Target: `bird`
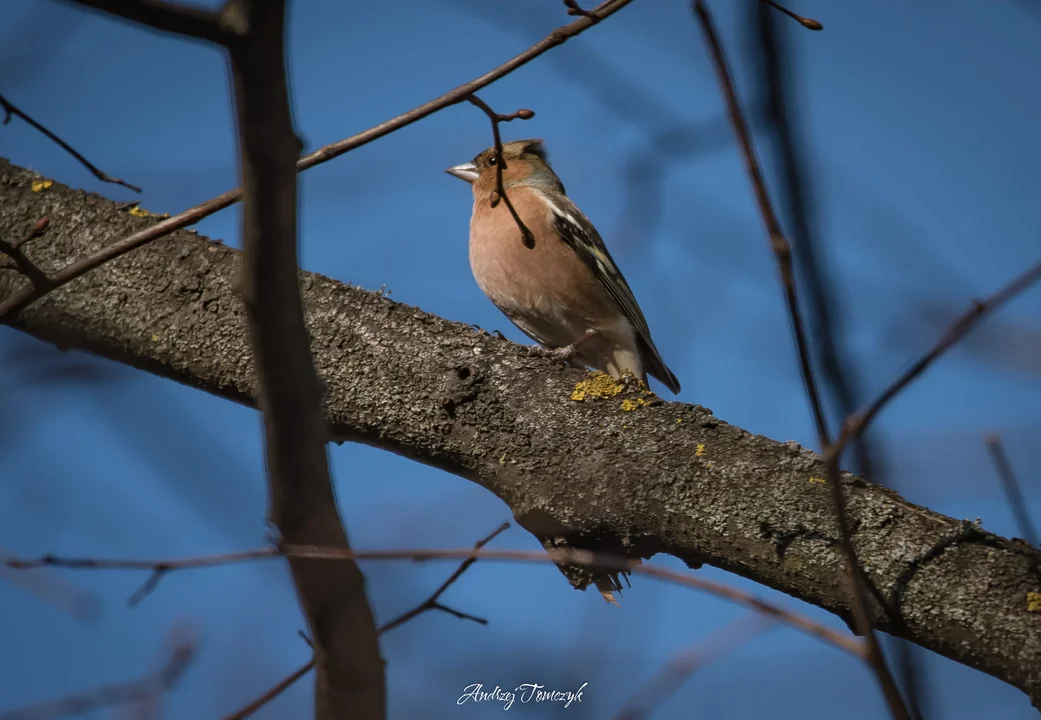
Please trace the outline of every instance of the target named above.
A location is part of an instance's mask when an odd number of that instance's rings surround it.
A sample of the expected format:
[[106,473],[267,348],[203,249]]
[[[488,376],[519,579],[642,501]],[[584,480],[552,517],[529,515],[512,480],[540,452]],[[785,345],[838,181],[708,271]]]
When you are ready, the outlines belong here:
[[[606,372],[618,380],[626,370],[646,384],[648,373],[677,395],[680,390],[679,380],[664,362],[651,337],[648,324],[630,288],[594,226],[567,195],[565,187],[550,165],[542,139],[527,139],[501,143],[502,181],[506,202],[501,202],[497,191],[500,153],[493,147],[480,152],[472,161],[448,168],[445,172],[472,185],[473,203],[469,234],[469,258],[474,278],[487,297],[515,325],[538,344],[531,349],[533,354],[580,364]],[[510,210],[510,204],[529,233],[524,233]]]

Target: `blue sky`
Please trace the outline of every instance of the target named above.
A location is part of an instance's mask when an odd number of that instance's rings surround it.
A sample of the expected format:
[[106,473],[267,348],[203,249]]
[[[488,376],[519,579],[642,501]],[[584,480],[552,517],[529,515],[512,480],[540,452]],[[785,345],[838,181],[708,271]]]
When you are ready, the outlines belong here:
[[[797,67],[798,98],[821,238],[847,321],[843,339],[868,392],[878,391],[939,334],[943,322],[1039,259],[1041,145],[1036,142],[1041,16],[1024,1],[827,3],[805,0],[792,8],[825,23],[820,34],[783,22]],[[637,0],[623,12],[480,93],[500,113],[531,107],[536,118],[504,127],[505,138],[542,137],[572,197],[597,225],[645,311],[660,350],[684,385],[679,400],[704,404],[725,420],[770,437],[815,446],[774,265],[697,27],[684,1]],[[134,370],[76,353],[62,355],[7,328],[0,329],[0,464],[0,549],[23,555],[178,556],[258,546],[264,539],[265,490],[257,413]],[[391,717],[489,717],[489,706],[454,705],[468,684],[586,686],[583,704],[553,714],[529,705],[509,710],[526,717],[608,717],[676,652],[743,613],[723,601],[639,578],[619,609],[571,588],[548,567],[478,563],[444,600],[491,621],[487,628],[431,613],[385,637]],[[143,207],[175,213],[236,185],[235,148],[224,61],[217,50],[138,29],[46,0],[7,7],[0,21],[1,92],[110,173],[143,187]],[[145,578],[133,573],[53,573],[54,579],[98,595],[101,620],[84,624],[0,578],[0,711],[130,677],[158,663],[169,627],[186,622],[199,636],[200,659],[167,701],[168,717],[210,718],[230,712],[308,659],[293,591],[283,567],[268,563],[175,574],[135,609],[124,602]],[[386,284],[394,299],[523,340],[474,284],[467,262],[468,187],[441,172],[491,144],[486,116],[462,104],[301,176],[301,265],[374,290]],[[557,0],[348,3],[301,0],[293,4],[289,45],[295,119],[308,151],[392,117],[498,65],[568,20]],[[1035,442],[1041,423],[1041,289],[1016,300],[892,404],[877,425],[892,484],[911,500],[1004,534],[1016,533],[981,440],[983,432],[1001,432],[1035,517],[1041,517]],[[885,712],[872,679],[857,662],[791,629],[776,628],[708,667],[661,707],[657,718],[878,718]],[[357,547],[466,547],[511,515],[502,502],[463,480],[368,447],[345,445],[330,449],[341,507]],[[1019,690],[930,654],[927,682],[936,718],[1037,717]],[[130,191],[100,184],[60,150],[18,120],[0,129],[0,155],[68,184],[129,201]],[[421,600],[451,571],[451,565],[366,565],[375,613],[384,621]],[[743,3],[712,2],[744,100],[753,85],[744,54],[750,40]],[[304,717],[310,706],[310,682],[302,682],[256,717]],[[199,231],[237,246],[237,209],[203,221]],[[655,149],[652,136],[683,130],[698,150]],[[838,627],[840,621],[760,587],[756,592]],[[536,548],[534,539],[515,528],[495,541],[501,547]],[[707,568],[700,572],[747,588],[752,584]]]

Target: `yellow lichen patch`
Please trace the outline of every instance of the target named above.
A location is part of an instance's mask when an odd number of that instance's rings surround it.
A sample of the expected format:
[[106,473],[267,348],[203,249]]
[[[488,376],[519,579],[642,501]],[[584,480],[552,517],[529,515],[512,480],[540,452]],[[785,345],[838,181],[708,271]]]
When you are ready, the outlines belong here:
[[625,386],[614,380],[608,373],[597,372],[591,374],[576,384],[570,397],[574,401],[583,401],[588,398],[593,399],[601,399],[614,397],[624,391]]
[[49,188],[53,185],[53,181],[48,179],[46,180],[38,180],[33,182],[31,186],[32,191],[37,193]]
[[639,381],[639,385],[640,389],[639,394],[643,400],[643,404],[647,406],[655,406],[663,404],[665,401],[660,398],[655,392],[649,389],[643,381]]
[[128,213],[136,217],[147,217],[153,215],[150,212],[136,205],[135,205],[128,209]]
[[682,423],[682,418],[677,418],[676,420],[676,424],[678,424]]
[[160,339],[159,335],[153,334],[151,337],[151,342],[156,343],[160,341]]
[[697,443],[695,450],[695,457],[703,457],[705,454],[705,444],[701,443]]
[[810,477],[809,480],[810,483],[819,484],[824,484],[826,483],[826,479],[819,477]]
[[630,412],[638,409],[638,408],[651,405],[652,403],[642,398],[636,398],[634,399],[624,399],[621,403],[621,410],[625,412]]
[[1027,593],[1026,600],[1027,612],[1041,612],[1041,592],[1032,591]]
[[506,460],[507,456],[504,452],[500,457],[498,461],[500,465],[504,465],[506,464]]

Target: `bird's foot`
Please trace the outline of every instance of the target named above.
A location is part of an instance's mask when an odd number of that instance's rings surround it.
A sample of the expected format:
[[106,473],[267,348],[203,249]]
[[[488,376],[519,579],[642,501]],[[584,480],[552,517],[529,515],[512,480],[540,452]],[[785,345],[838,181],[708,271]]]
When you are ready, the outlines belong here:
[[534,356],[541,357],[561,362],[567,362],[573,359],[578,348],[584,343],[597,334],[597,330],[591,329],[587,329],[583,335],[571,344],[566,346],[555,348],[548,348],[541,345],[529,346],[529,353]]
[[548,348],[541,345],[535,345],[528,348],[530,355],[561,362],[565,362],[573,358],[576,348],[572,345],[556,348]]

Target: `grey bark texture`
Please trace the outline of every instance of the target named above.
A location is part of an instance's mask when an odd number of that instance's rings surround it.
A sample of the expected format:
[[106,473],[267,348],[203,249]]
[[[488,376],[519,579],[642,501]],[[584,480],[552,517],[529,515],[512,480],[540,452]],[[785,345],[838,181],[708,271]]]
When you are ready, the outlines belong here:
[[[300,273],[316,368],[327,385],[326,409],[333,436],[379,447],[468,478],[497,495],[510,507],[519,523],[549,545],[565,539],[572,546],[642,558],[665,552],[694,566],[708,562],[850,619],[849,587],[820,456],[793,443],[777,442],[724,423],[702,406],[660,402],[635,386],[620,386],[528,355],[520,346],[317,274]],[[869,580],[902,614],[894,621],[875,605],[875,624],[879,628],[1007,681],[1041,702],[1041,621],[1037,550],[911,503],[894,493],[844,473],[854,544]],[[241,403],[253,405],[255,382],[243,306],[233,287],[242,254],[188,231],[179,231],[110,262],[35,302],[8,322],[16,328],[56,345],[87,350]],[[0,238],[19,238],[43,215],[51,219],[47,232],[24,247],[26,254],[48,273],[157,220],[135,217],[106,199],[55,184],[34,193],[36,174],[0,159]],[[0,303],[28,281],[12,271],[0,271]]]

